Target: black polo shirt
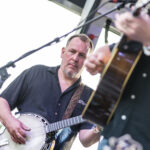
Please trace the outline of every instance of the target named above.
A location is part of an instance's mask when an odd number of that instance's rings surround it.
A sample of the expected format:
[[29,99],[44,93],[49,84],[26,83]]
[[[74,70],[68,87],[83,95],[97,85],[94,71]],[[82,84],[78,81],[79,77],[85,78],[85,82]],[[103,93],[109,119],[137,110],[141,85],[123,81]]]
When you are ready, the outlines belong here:
[[[26,70],[11,83],[1,95],[1,97],[5,98],[8,102],[11,108],[11,110],[17,107],[20,112],[30,112],[42,115],[44,117],[50,122],[48,123],[56,122],[63,119],[62,118],[63,116],[67,106],[72,96],[76,89],[79,85],[81,79],[75,82],[72,86],[67,89],[62,93],[61,90],[59,83],[58,76],[58,68],[60,67],[49,67],[41,65],[36,65]],[[85,86],[84,90],[78,103],[74,111],[72,116],[77,116],[81,114],[84,107],[92,91],[91,89],[86,86]],[[78,129],[86,129],[91,128],[91,124],[87,123],[83,123],[82,125],[78,126]]]
[[145,56],[147,55],[143,54],[138,63],[132,74],[124,91],[123,95],[115,113],[112,119],[108,125],[104,128],[104,130],[103,134],[105,138],[108,138],[112,136],[119,137],[127,133],[129,133],[132,137],[134,139],[142,144],[144,148],[144,150],[148,150],[150,147],[150,117],[150,66],[150,56]]

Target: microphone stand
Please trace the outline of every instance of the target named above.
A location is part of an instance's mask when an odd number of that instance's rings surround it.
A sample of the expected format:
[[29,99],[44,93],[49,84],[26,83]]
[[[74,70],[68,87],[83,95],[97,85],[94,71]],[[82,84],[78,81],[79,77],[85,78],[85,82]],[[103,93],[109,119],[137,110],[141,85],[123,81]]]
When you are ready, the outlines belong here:
[[46,44],[34,50],[32,50],[24,54],[20,57],[13,61],[8,62],[8,63],[0,68],[0,88],[1,88],[4,82],[4,81],[11,75],[7,73],[7,68],[12,67],[14,68],[15,67],[15,63],[24,58],[40,50],[41,49],[42,49],[49,46],[53,43],[57,43],[60,42],[60,39],[64,38],[70,34],[71,33],[91,23],[111,13],[124,7],[126,3],[124,2],[121,3],[117,6],[111,10],[110,10],[104,14],[102,15],[100,15],[86,22],[82,25],[75,28],[71,31],[59,37],[57,37],[53,40]]

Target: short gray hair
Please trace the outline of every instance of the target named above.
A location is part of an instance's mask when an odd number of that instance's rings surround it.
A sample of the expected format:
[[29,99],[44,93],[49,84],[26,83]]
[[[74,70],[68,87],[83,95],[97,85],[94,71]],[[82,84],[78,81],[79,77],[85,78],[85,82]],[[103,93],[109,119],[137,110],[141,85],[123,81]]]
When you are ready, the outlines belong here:
[[91,39],[85,34],[76,34],[72,36],[68,39],[66,46],[68,46],[69,42],[74,38],[79,37],[81,41],[86,42],[84,43],[89,43],[90,45],[90,51],[91,53],[94,49],[93,43]]

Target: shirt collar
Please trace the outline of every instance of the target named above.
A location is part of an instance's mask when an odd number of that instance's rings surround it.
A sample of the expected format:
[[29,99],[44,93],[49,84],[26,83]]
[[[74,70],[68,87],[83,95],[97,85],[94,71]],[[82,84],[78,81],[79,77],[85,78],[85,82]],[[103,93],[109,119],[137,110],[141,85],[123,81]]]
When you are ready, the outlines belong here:
[[60,66],[55,66],[57,67],[50,67],[48,68],[48,72],[52,73],[53,74],[57,74],[58,72],[58,68],[59,70]]

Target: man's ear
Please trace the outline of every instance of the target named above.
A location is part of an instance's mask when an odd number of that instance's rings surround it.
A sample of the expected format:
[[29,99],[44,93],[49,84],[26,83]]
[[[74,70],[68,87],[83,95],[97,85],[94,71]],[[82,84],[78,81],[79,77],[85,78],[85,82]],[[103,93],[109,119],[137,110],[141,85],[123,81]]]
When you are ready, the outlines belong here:
[[66,49],[65,48],[64,46],[61,50],[61,58],[63,57],[63,53],[64,54]]

